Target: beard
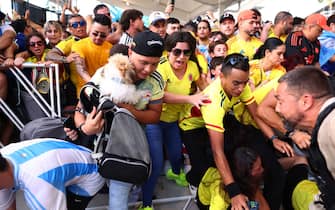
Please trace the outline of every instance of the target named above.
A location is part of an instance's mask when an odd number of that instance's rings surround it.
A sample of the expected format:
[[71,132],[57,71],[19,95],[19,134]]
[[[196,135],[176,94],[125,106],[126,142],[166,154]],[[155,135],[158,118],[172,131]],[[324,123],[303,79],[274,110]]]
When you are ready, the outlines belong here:
[[254,36],[256,34],[256,30],[246,30],[245,32],[250,36]]
[[287,128],[294,128],[292,129],[296,128],[299,129],[303,128],[301,124],[301,122],[304,118],[305,117],[304,113],[298,112],[295,117],[287,118],[283,117],[283,120],[285,127],[288,126]]

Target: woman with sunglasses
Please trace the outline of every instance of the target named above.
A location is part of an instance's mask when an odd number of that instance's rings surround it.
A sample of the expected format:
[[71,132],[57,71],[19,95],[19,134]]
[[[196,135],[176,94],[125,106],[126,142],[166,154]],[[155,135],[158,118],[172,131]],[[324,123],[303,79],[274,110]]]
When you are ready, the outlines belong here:
[[[46,49],[46,41],[41,33],[37,32],[33,32],[33,33],[27,36],[27,42],[26,40],[28,54],[32,56],[27,58],[20,56],[20,55],[16,57],[14,61],[14,65],[21,67],[23,63],[27,62],[32,63],[43,63],[47,64],[52,62],[48,61],[45,61],[45,57],[47,53],[50,49]],[[40,93],[45,94],[48,92],[48,86],[46,86],[44,82],[48,80],[45,80],[48,76],[46,72],[40,71],[36,69],[32,69],[28,68],[30,69],[24,69],[24,73],[30,77],[32,82]],[[38,82],[40,81],[41,83]]]
[[178,123],[184,104],[189,103],[199,107],[203,104],[207,97],[202,94],[195,94],[197,91],[196,81],[200,78],[201,70],[195,56],[196,40],[189,32],[176,32],[167,37],[165,44],[165,48],[167,51],[167,56],[161,58],[162,60],[157,68],[166,84],[164,95],[162,112],[159,123],[147,125],[146,131],[149,144],[152,162],[152,172],[148,180],[143,187],[143,209],[147,210],[151,210],[153,192],[158,178],[163,168],[163,143],[167,151],[168,157],[170,161],[171,167],[166,174],[167,178],[173,180],[180,186],[189,186],[182,168],[182,143],[179,130]]
[[51,49],[54,47],[61,41],[62,37],[62,28],[61,24],[57,21],[55,21],[51,20],[51,21],[46,22],[44,26],[44,31],[45,39],[48,40],[47,47],[47,48]]
[[268,38],[264,43],[257,51],[254,56],[254,60],[249,62],[250,66],[250,79],[249,84],[252,89],[259,87],[270,81],[279,77],[286,73],[286,69],[280,64],[284,61],[285,45],[280,39],[276,38]]
[[27,36],[26,42],[27,46],[27,50],[31,56],[27,58],[24,58],[24,56],[17,56],[14,62],[15,65],[18,66],[23,66],[21,65],[25,62],[37,63],[44,62],[44,60],[46,53],[50,50],[46,48],[46,41],[41,33],[37,32],[34,32]]

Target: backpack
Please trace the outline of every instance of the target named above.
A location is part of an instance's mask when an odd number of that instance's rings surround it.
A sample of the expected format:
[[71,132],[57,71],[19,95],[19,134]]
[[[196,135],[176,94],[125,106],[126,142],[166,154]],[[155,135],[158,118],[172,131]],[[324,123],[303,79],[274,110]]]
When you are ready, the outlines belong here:
[[25,140],[29,140],[37,138],[45,138],[47,137],[61,139],[67,139],[66,133],[65,133],[63,124],[64,118],[59,118],[41,117],[43,118],[36,119],[29,122],[25,125],[20,133],[20,139],[21,141]]
[[[100,97],[98,93],[98,87],[91,83],[84,86],[81,91],[82,93],[87,87],[91,87],[94,90],[89,95],[80,93],[80,99],[85,109],[90,109],[99,101],[97,108],[97,110],[101,110],[104,112],[105,124],[104,129],[98,136],[95,142],[94,151],[92,155],[97,160],[99,168],[98,170],[102,177],[140,185],[144,183],[150,175],[151,169],[151,162],[149,148],[144,129],[132,114],[126,109],[117,107],[108,97]],[[99,100],[95,97],[99,96]],[[85,107],[86,104],[89,107]]]
[[323,121],[327,116],[335,107],[335,103],[333,103],[324,109],[318,116],[316,124],[312,133],[312,138],[311,143],[309,151],[308,149],[309,156],[308,160],[312,170],[316,177],[317,184],[321,194],[320,196],[323,202],[324,207],[328,210],[335,210],[335,181],[329,171],[327,167],[326,162],[320,150],[317,139],[319,129]]

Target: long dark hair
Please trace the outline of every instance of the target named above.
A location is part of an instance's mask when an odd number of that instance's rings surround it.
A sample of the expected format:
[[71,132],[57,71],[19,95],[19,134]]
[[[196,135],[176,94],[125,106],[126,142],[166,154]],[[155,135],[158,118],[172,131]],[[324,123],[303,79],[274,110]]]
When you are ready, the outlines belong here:
[[253,182],[253,177],[251,173],[252,171],[253,166],[256,161],[256,160],[261,157],[253,150],[249,148],[245,147],[240,147],[235,150],[233,156],[232,171],[235,181],[238,183],[243,194],[252,199],[255,197],[255,194],[260,183],[257,183]]
[[34,55],[32,51],[31,51],[29,47],[30,41],[31,38],[37,36],[35,37],[39,37],[43,43],[43,44],[46,48],[46,41],[43,35],[44,34],[42,34],[39,32],[33,32],[27,36],[26,39],[26,45],[27,49],[30,54],[30,55]]
[[182,32],[175,32],[168,36],[166,40],[165,41],[165,48],[169,53],[175,47],[178,42],[185,42],[189,45],[191,52],[190,60],[196,63],[200,73],[202,73],[202,69],[199,63],[195,53],[196,47],[196,40],[189,32],[185,32],[181,31]]
[[260,46],[254,55],[253,59],[260,59],[264,57],[265,55],[265,51],[268,50],[271,52],[271,51],[275,49],[279,46],[284,45],[283,41],[277,38],[273,37],[267,39],[266,40],[262,46]]
[[6,171],[8,167],[8,163],[6,159],[3,157],[1,153],[0,154],[0,172]]

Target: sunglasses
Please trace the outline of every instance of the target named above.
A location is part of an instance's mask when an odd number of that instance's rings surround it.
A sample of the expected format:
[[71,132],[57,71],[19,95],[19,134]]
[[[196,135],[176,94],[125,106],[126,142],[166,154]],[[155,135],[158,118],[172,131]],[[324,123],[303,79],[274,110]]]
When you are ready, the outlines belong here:
[[93,36],[98,37],[98,36],[102,38],[106,38],[108,36],[104,33],[100,32],[92,32],[92,34]]
[[192,52],[190,49],[182,50],[183,49],[174,48],[176,49],[172,49],[172,51],[171,51],[173,55],[177,57],[181,55],[182,54],[185,56],[190,56]]
[[86,21],[85,20],[81,20],[81,21],[71,23],[70,25],[71,27],[77,29],[75,28],[86,26]]
[[38,46],[42,46],[45,44],[41,41],[36,41],[38,42],[29,42],[29,46],[31,47],[35,47],[37,45]]
[[245,56],[241,57],[231,57],[227,60],[224,62],[224,66],[229,65],[233,66],[237,64],[237,63],[244,62],[249,62],[249,61],[248,57],[244,57]]

